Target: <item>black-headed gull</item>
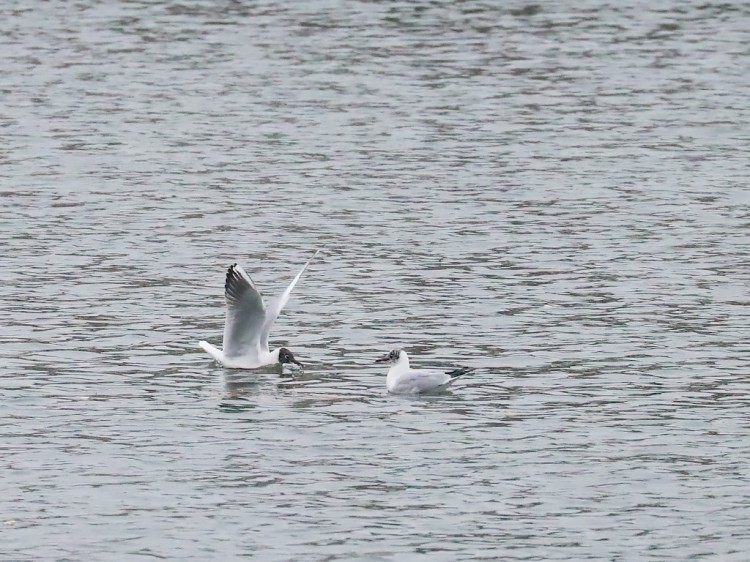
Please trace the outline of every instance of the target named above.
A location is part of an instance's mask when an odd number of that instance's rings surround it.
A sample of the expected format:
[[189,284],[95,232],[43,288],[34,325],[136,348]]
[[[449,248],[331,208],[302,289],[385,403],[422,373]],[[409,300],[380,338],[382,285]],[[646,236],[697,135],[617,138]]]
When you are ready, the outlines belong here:
[[397,349],[376,360],[376,362],[390,362],[391,366],[387,374],[386,385],[389,392],[395,394],[419,394],[440,392],[444,390],[459,377],[474,372],[474,368],[464,367],[448,371],[420,369],[410,369],[409,359],[405,351]]
[[228,268],[225,283],[226,319],[223,336],[223,347],[222,351],[205,341],[199,341],[199,346],[226,368],[253,369],[275,364],[292,363],[302,365],[287,348],[279,348],[269,351],[268,338],[272,325],[290,298],[290,294],[311,261],[319,253],[319,249],[305,264],[279,298],[272,300],[267,308],[261,294],[253,282],[241,266],[235,264]]

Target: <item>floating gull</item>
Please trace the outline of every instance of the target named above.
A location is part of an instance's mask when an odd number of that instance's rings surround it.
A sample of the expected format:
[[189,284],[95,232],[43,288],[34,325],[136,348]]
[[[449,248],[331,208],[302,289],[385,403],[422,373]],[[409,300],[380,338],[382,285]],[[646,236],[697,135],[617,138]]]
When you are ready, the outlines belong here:
[[396,349],[375,361],[378,362],[390,362],[391,366],[386,379],[386,385],[389,392],[395,394],[416,394],[433,393],[443,391],[458,378],[474,371],[474,368],[464,367],[449,371],[420,369],[411,369],[406,351]]

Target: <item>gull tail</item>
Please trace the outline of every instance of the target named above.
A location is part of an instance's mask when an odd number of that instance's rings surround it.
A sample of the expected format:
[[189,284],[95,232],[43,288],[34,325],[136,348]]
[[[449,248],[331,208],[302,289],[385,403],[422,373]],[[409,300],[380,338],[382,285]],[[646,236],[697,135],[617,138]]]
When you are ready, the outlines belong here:
[[463,376],[472,373],[477,369],[470,367],[462,367],[451,371],[446,372],[451,378],[451,382],[456,379]]
[[205,341],[200,341],[199,346],[210,355],[211,355],[214,360],[222,364],[224,361],[224,357],[223,352],[218,349],[212,345]]

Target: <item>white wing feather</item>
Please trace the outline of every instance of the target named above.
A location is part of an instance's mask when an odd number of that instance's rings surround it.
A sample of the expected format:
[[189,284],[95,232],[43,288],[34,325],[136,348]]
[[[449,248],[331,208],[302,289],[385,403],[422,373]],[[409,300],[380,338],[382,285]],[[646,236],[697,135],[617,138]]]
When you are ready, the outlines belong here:
[[267,313],[262,296],[242,267],[235,264],[228,269],[225,283],[226,319],[223,338],[223,356],[230,359],[241,357],[250,360],[258,360],[261,352],[261,337]]
[[260,340],[260,344],[264,350],[268,351],[268,338],[273,324],[289,300],[292,291],[308,266],[311,262],[318,254],[321,250],[316,250],[312,257],[307,260],[307,261],[283,293],[278,298],[273,300],[269,305],[265,313],[265,318],[264,323],[261,329]]

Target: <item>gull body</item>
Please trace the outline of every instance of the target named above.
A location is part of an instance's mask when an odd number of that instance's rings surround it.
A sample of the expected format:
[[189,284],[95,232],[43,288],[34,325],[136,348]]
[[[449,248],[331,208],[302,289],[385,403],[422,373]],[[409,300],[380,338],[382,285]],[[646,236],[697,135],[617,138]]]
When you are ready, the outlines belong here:
[[221,350],[205,341],[200,341],[199,346],[224,367],[238,369],[256,369],[270,365],[290,363],[301,365],[287,348],[269,349],[268,338],[273,324],[289,300],[292,291],[312,259],[318,254],[319,249],[304,265],[283,293],[266,306],[262,296],[251,279],[240,265],[235,264],[228,268],[225,281],[226,318],[223,336],[223,344]]
[[394,394],[416,394],[435,393],[443,391],[458,378],[474,371],[474,368],[465,367],[447,371],[428,369],[414,369],[410,367],[409,358],[405,351],[396,349],[375,361],[378,362],[389,362],[391,366],[387,374],[386,383],[387,390]]

